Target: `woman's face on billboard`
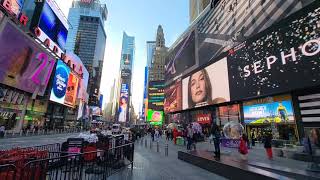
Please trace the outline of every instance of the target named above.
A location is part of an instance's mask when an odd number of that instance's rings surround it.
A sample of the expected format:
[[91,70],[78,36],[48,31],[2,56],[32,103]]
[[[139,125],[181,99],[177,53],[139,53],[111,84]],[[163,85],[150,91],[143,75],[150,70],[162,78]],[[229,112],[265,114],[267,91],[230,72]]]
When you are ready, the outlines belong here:
[[204,75],[202,71],[200,71],[195,73],[190,77],[191,79],[191,94],[192,100],[194,103],[198,103],[203,102],[205,101],[206,93],[207,95],[206,88],[206,84]]

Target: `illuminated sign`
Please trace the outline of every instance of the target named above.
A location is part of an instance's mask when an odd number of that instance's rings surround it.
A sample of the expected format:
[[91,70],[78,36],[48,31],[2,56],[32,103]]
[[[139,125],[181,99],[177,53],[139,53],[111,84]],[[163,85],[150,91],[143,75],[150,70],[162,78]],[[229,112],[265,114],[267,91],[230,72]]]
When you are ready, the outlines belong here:
[[34,93],[38,88],[38,95],[43,96],[54,66],[55,64],[55,59],[51,56],[45,53],[45,51],[38,47],[36,43],[32,41],[32,39],[19,30],[18,31],[17,27],[10,22],[6,22],[3,29],[0,33],[0,45],[1,49],[0,54],[0,82],[9,86],[17,88],[30,93]]
[[149,82],[148,91],[148,108],[154,110],[163,110],[164,100],[164,81],[151,81]]
[[51,93],[50,98],[50,100],[61,104],[64,104],[65,100],[68,82],[70,71],[69,67],[68,67],[60,60],[58,60],[58,61],[55,74],[53,81]]

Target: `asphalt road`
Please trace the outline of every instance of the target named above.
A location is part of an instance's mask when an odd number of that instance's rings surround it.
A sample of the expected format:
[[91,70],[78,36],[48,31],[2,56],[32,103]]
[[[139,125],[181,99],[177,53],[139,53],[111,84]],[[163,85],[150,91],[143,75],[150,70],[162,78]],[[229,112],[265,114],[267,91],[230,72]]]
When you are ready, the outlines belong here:
[[14,147],[27,147],[40,145],[57,143],[61,143],[67,140],[68,138],[72,137],[76,137],[80,134],[78,133],[67,133],[65,134],[48,135],[34,136],[24,137],[10,138],[0,139],[0,150],[13,148]]

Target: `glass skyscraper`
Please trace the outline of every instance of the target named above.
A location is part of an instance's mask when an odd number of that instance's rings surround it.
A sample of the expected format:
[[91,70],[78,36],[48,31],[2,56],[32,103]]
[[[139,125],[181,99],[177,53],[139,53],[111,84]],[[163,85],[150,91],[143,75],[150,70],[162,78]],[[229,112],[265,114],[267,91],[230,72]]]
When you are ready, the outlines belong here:
[[88,94],[89,92],[89,105],[98,106],[99,104],[99,96],[101,77],[104,57],[106,41],[107,36],[104,27],[108,12],[105,4],[101,4],[98,0],[94,0],[90,2],[87,2],[78,0],[74,0],[68,14],[68,19],[71,25],[71,26],[68,32],[68,36],[66,44],[66,51],[70,51],[75,53],[80,57],[87,69],[89,73]]
[[130,120],[130,116],[131,106],[132,80],[132,74],[134,62],[135,46],[135,39],[133,36],[129,36],[124,32],[123,34],[122,47],[120,65],[120,79],[119,106],[118,121],[123,123],[131,121]]

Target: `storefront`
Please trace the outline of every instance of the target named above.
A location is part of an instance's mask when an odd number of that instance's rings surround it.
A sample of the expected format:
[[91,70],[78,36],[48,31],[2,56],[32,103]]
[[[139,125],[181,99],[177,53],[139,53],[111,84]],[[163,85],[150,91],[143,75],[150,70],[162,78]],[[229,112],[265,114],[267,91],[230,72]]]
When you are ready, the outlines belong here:
[[287,95],[282,95],[252,100],[243,102],[243,111],[244,123],[246,131],[251,139],[252,134],[258,141],[261,141],[264,134],[270,132],[272,133],[275,139],[289,140],[295,142],[299,141],[295,115],[293,108],[292,100],[291,95],[285,94]]

